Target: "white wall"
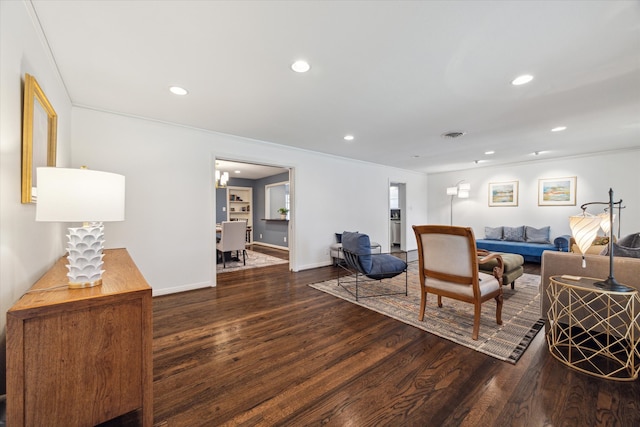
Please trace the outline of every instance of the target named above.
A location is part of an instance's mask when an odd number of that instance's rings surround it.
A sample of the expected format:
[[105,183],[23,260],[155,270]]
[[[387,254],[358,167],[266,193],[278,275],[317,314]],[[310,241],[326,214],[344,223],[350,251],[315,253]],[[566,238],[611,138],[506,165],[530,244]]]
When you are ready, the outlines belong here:
[[[119,173],[126,176],[126,218],[125,222],[105,224],[106,247],[126,247],[157,295],[215,284],[213,243],[215,214],[213,167],[215,157],[259,163],[293,166],[293,207],[291,211],[290,253],[292,269],[297,271],[331,264],[328,248],[334,241],[334,233],[346,230],[357,230],[370,234],[372,239],[388,247],[389,232],[388,189],[390,181],[407,183],[408,222],[425,222],[427,218],[427,176],[422,174],[295,149],[264,142],[87,109],[73,107],[72,166],[86,165],[92,169]],[[415,249],[414,239],[409,242],[409,249]]]
[[0,1],[0,208],[0,392],[4,390],[4,368],[6,312],[19,298],[62,254],[64,245],[63,238],[64,230],[61,224],[35,223],[35,204],[21,204],[22,99],[25,72],[34,75],[58,115],[57,162],[60,167],[68,165],[70,158],[70,101],[44,46],[40,32],[34,24],[29,5],[19,1]]
[[[429,205],[428,216],[431,223],[450,224],[450,197],[446,195],[446,187],[452,186],[463,179],[472,184],[470,199],[453,199],[453,225],[472,226],[477,239],[484,237],[484,227],[504,225],[510,226],[529,225],[534,227],[551,226],[551,237],[570,233],[568,217],[580,213],[580,205],[587,202],[609,200],[608,192],[611,187],[614,191],[614,202],[622,199],[626,209],[622,209],[621,236],[640,231],[640,178],[638,178],[638,168],[640,164],[640,149],[627,151],[606,153],[555,160],[540,160],[524,164],[494,167],[485,167],[455,172],[429,175],[428,195]],[[576,206],[538,206],[538,179],[562,177],[577,176]],[[488,207],[488,184],[493,182],[514,181],[519,181],[519,203],[517,207]],[[587,211],[591,213],[601,213],[603,207],[591,206]],[[617,231],[617,220],[613,230]]]

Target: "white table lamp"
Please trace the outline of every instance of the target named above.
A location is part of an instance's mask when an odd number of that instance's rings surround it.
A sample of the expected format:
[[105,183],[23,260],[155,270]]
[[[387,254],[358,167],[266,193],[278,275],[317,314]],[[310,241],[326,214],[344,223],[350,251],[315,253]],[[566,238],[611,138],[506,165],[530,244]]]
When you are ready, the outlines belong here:
[[76,169],[49,167],[38,167],[37,172],[37,187],[38,195],[36,207],[36,221],[53,222],[82,222],[84,226],[75,228],[69,227],[67,238],[69,288],[79,288],[102,285],[104,236],[104,227],[102,222],[124,220],[125,204],[125,176],[117,174],[86,169]]
[[[615,206],[622,208],[622,199],[614,203],[613,190],[609,189],[609,202],[592,202],[581,204],[582,214],[570,217],[570,227],[573,235],[582,253],[583,262],[581,266],[585,267],[585,259],[584,254],[597,235],[598,229],[602,228],[607,234],[612,230],[615,217],[613,210]],[[629,292],[633,290],[627,286],[619,283],[614,277],[614,256],[613,237],[610,232],[608,246],[609,266],[609,275],[606,280],[595,282],[596,286],[612,291]],[[607,213],[596,216],[587,213],[586,208],[590,205],[608,205]]]

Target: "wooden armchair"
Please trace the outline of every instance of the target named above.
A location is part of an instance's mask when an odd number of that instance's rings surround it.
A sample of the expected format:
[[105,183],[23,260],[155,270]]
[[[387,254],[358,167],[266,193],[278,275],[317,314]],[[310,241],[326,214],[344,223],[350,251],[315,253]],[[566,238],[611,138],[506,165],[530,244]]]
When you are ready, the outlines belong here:
[[[481,304],[492,298],[496,300],[496,323],[502,325],[501,314],[503,301],[502,288],[502,281],[503,265],[502,258],[497,254],[489,254],[483,257],[478,257],[474,234],[471,228],[435,225],[414,225],[413,228],[417,239],[419,262],[419,271],[421,290],[421,302],[419,316],[419,320],[423,321],[428,292],[438,295],[438,307],[442,307],[442,296],[474,304],[474,322],[472,338],[477,341],[480,326]],[[493,276],[479,271],[479,265],[494,259],[499,263],[493,270]]]

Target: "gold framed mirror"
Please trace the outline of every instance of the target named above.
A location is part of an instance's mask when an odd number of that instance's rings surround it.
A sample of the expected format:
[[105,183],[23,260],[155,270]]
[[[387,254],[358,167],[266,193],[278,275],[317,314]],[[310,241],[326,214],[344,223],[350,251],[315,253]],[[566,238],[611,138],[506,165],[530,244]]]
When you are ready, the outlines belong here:
[[25,73],[24,97],[22,164],[22,184],[21,199],[22,203],[37,203],[37,195],[36,168],[44,166],[56,166],[57,114],[34,77]]

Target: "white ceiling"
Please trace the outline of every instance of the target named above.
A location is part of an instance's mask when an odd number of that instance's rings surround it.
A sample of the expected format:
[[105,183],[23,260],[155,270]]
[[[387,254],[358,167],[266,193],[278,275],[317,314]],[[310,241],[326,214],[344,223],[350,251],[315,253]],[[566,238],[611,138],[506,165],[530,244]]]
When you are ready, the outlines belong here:
[[[488,160],[493,165],[532,160],[537,150],[546,158],[640,147],[640,1],[111,1],[33,1],[32,3],[60,73],[74,105],[144,117],[423,172],[436,172],[476,167],[474,160]],[[310,62],[312,69],[304,74],[293,73],[289,64],[302,57]],[[524,72],[534,75],[533,83],[513,87],[509,81]],[[167,90],[172,84],[186,87],[190,93],[180,98]],[[450,131],[467,132],[462,138],[446,139],[440,135]],[[568,126],[565,132],[549,132],[554,126]],[[356,137],[351,143],[342,139],[348,132]]]
[[264,165],[224,160],[216,160],[215,169],[224,172],[228,172],[231,178],[239,178],[255,180],[283,173],[288,172],[288,169]]

